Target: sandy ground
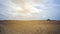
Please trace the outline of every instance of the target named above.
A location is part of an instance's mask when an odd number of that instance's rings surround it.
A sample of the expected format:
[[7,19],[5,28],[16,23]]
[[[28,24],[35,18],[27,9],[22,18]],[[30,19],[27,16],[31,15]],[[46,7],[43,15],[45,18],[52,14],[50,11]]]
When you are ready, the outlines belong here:
[[40,20],[27,21],[23,21],[13,20],[7,20],[9,21],[3,20],[5,21],[0,21],[0,34],[60,34],[60,21],[52,21]]

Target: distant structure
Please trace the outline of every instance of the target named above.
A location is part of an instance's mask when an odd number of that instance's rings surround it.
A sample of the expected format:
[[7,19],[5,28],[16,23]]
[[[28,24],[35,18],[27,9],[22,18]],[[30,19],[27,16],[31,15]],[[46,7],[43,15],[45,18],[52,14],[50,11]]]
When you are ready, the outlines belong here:
[[47,19],[47,21],[52,21],[49,19]]

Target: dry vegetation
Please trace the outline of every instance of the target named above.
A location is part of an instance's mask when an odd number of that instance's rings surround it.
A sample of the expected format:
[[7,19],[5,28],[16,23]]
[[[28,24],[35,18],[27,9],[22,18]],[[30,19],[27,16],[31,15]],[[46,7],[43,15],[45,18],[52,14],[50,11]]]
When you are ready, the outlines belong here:
[[9,21],[5,20],[4,21],[0,21],[0,34],[60,34],[60,21],[56,21],[54,20],[50,21],[42,20],[38,20],[26,21],[13,20],[7,20]]

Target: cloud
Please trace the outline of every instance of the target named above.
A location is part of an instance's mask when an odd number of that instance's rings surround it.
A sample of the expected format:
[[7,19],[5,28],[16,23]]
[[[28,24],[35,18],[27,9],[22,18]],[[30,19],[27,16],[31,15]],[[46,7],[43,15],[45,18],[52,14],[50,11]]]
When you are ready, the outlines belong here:
[[[60,2],[58,2],[59,0],[24,0],[22,1],[22,0],[0,0],[0,15],[1,17],[0,17],[0,20],[16,20],[17,18],[18,20],[23,20],[24,19],[25,20],[25,19],[31,20],[31,19],[34,19],[34,20],[37,19],[37,20],[40,20],[40,19],[48,19],[48,18],[51,18],[51,19],[59,19],[57,17],[60,17],[59,13],[60,14]],[[55,18],[52,18],[55,17]],[[24,2],[23,2],[24,1]],[[23,8],[22,7],[23,7]],[[58,15],[58,16],[57,16]]]

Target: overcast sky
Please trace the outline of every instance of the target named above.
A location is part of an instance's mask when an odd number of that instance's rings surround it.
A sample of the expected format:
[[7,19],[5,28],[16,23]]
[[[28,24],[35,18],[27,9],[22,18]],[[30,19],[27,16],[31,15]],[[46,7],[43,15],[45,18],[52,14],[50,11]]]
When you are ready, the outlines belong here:
[[60,20],[60,0],[0,0],[0,20],[44,20],[49,19],[56,20]]

